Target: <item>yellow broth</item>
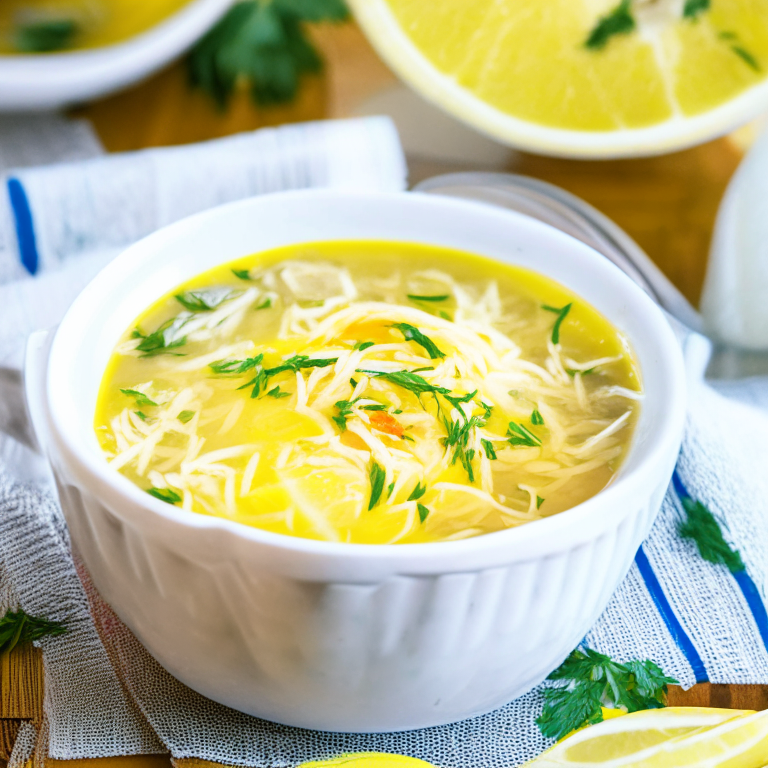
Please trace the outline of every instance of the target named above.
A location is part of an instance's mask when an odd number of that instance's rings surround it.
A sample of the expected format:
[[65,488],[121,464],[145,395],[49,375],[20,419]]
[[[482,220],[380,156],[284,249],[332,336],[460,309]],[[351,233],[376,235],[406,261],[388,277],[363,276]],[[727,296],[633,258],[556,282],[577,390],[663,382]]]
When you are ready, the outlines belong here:
[[0,54],[19,54],[18,32],[25,27],[58,22],[73,22],[74,30],[63,45],[63,49],[84,49],[101,47],[120,42],[146,31],[188,4],[191,0],[1,0],[0,5]]
[[410,243],[367,242],[324,242],[287,247],[242,258],[194,278],[155,303],[124,333],[104,375],[94,421],[107,460],[130,480],[157,497],[196,513],[218,516],[276,533],[338,542],[409,543],[454,540],[505,529],[564,511],[594,495],[611,481],[629,447],[642,396],[640,375],[628,341],[590,305],[553,281],[534,272],[454,250]]

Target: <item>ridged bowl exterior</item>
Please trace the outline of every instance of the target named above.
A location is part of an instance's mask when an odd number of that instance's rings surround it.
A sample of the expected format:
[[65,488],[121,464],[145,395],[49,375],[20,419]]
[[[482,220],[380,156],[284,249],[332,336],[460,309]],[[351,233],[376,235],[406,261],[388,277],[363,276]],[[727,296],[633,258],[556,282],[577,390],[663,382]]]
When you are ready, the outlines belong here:
[[285,575],[249,558],[221,558],[214,549],[207,561],[191,557],[184,537],[155,536],[149,527],[131,525],[86,491],[60,481],[61,497],[73,541],[102,597],[110,603],[156,659],[175,676],[212,699],[265,719],[313,729],[367,732],[404,730],[441,724],[485,713],[528,691],[557,666],[594,623],[624,575],[659,508],[676,457],[669,456],[667,475],[642,499],[628,500],[628,512],[617,516],[617,525],[588,542],[539,558],[514,561],[502,566],[468,572],[410,575],[403,572],[372,583],[310,581]]
[[[182,682],[218,702],[270,720],[313,729],[359,732],[406,730],[457,721],[495,709],[540,683],[583,638],[626,573],[661,504],[679,450],[685,414],[684,369],[678,344],[658,308],[627,277],[585,245],[526,217],[477,204],[417,195],[358,195],[306,192],[270,196],[227,206],[177,224],[137,244],[111,264],[76,301],[52,342],[41,392],[29,392],[35,425],[50,453],[72,539],[99,592],[155,658]],[[277,244],[339,238],[364,236],[435,242],[534,267],[559,279],[596,306],[633,340],[647,392],[631,449],[615,481],[591,499],[566,512],[515,529],[450,543],[388,546],[333,544],[281,536],[216,518],[188,513],[152,498],[107,466],[91,427],[101,373],[120,333],[149,301],[212,264]]]

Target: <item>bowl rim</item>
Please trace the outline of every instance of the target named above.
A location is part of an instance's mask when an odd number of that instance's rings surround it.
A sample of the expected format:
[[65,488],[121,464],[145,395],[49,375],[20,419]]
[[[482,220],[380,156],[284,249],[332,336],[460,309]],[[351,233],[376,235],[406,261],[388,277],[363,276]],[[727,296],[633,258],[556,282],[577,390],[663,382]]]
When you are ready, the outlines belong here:
[[235,0],[189,0],[186,4],[147,29],[122,40],[95,48],[77,49],[39,54],[0,54],[0,109],[39,109],[102,96],[129,85],[148,75],[190,47],[216,23]]
[[[378,561],[393,564],[420,562],[425,567],[447,564],[462,554],[461,561],[490,550],[503,551],[513,545],[525,546],[537,540],[563,538],[549,535],[567,530],[575,539],[594,540],[597,528],[615,528],[629,513],[626,497],[648,497],[648,478],[657,481],[664,472],[672,473],[668,454],[679,449],[685,417],[685,370],[680,346],[661,309],[625,274],[592,248],[548,225],[518,213],[479,202],[415,192],[369,193],[319,189],[309,189],[264,195],[219,206],[188,217],[163,228],[133,244],[102,269],[74,301],[57,330],[50,346],[45,386],[46,426],[57,456],[63,458],[68,475],[90,489],[103,504],[105,494],[112,494],[110,509],[131,510],[130,516],[142,515],[190,530],[216,532],[284,553],[310,555],[342,561]],[[456,209],[511,219],[550,238],[566,239],[570,249],[589,255],[596,267],[624,287],[630,300],[644,312],[644,325],[651,329],[658,358],[656,362],[665,369],[667,413],[651,437],[655,450],[647,450],[640,464],[627,472],[619,471],[609,485],[587,500],[564,512],[512,528],[457,541],[413,544],[372,544],[336,543],[272,533],[223,518],[195,514],[155,499],[108,465],[104,459],[68,436],[66,421],[62,416],[68,403],[59,388],[52,385],[61,366],[66,366],[69,355],[63,340],[74,315],[88,311],[89,296],[127,268],[140,268],[136,255],[162,246],[189,231],[216,225],[217,216],[249,211],[264,200],[283,202],[307,199],[331,200],[341,205],[355,199],[371,206],[409,199],[415,205],[438,207],[447,213]],[[638,447],[635,439],[624,462],[625,467]],[[605,520],[605,509],[613,507],[610,520]],[[181,280],[189,279],[201,270],[197,270]]]

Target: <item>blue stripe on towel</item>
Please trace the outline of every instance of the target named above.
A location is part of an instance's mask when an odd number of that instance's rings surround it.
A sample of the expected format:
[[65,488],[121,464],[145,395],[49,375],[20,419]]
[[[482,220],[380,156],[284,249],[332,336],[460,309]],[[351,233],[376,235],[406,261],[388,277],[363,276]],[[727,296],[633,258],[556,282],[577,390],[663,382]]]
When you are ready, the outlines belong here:
[[31,211],[26,193],[18,179],[12,177],[8,179],[7,186],[14,218],[20,254],[21,263],[31,275],[35,275],[39,265],[39,260]]
[[[766,650],[768,650],[768,613],[758,588],[745,569],[735,572],[731,572],[740,589],[751,612]],[[675,491],[682,502],[685,498],[692,499],[676,468],[672,478]]]
[[691,640],[680,623],[671,606],[641,545],[636,555],[635,561],[651,597],[669,632],[690,665],[697,683],[705,682],[709,679],[703,662]]

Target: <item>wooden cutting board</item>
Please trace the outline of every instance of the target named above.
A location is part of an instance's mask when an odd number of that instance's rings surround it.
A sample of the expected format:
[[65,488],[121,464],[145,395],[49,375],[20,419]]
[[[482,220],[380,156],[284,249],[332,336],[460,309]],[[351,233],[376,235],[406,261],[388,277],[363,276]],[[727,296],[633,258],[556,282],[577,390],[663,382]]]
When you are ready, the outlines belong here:
[[[514,156],[507,170],[537,177],[567,189],[598,208],[625,229],[693,303],[697,303],[704,277],[707,253],[719,201],[740,159],[748,130],[695,148],[659,158],[590,162],[537,157],[521,153]],[[353,114],[355,105],[396,81],[353,24],[322,27],[314,35],[328,62],[326,77],[308,79],[297,102],[289,107],[256,109],[245,92],[237,94],[229,111],[221,114],[202,93],[190,93],[183,65],[178,63],[129,91],[78,109],[74,115],[91,119],[106,149],[119,151],[200,141],[269,125]],[[7,760],[22,721],[41,722],[43,682],[41,656],[35,649],[20,649],[0,659],[0,761]],[[669,696],[670,705],[757,709],[768,709],[768,686],[722,685],[700,684],[686,692],[674,686]],[[66,761],[46,760],[46,765],[65,765],[71,768],[164,768],[170,764],[169,755]],[[438,173],[468,169],[464,166],[409,157],[412,183]]]

